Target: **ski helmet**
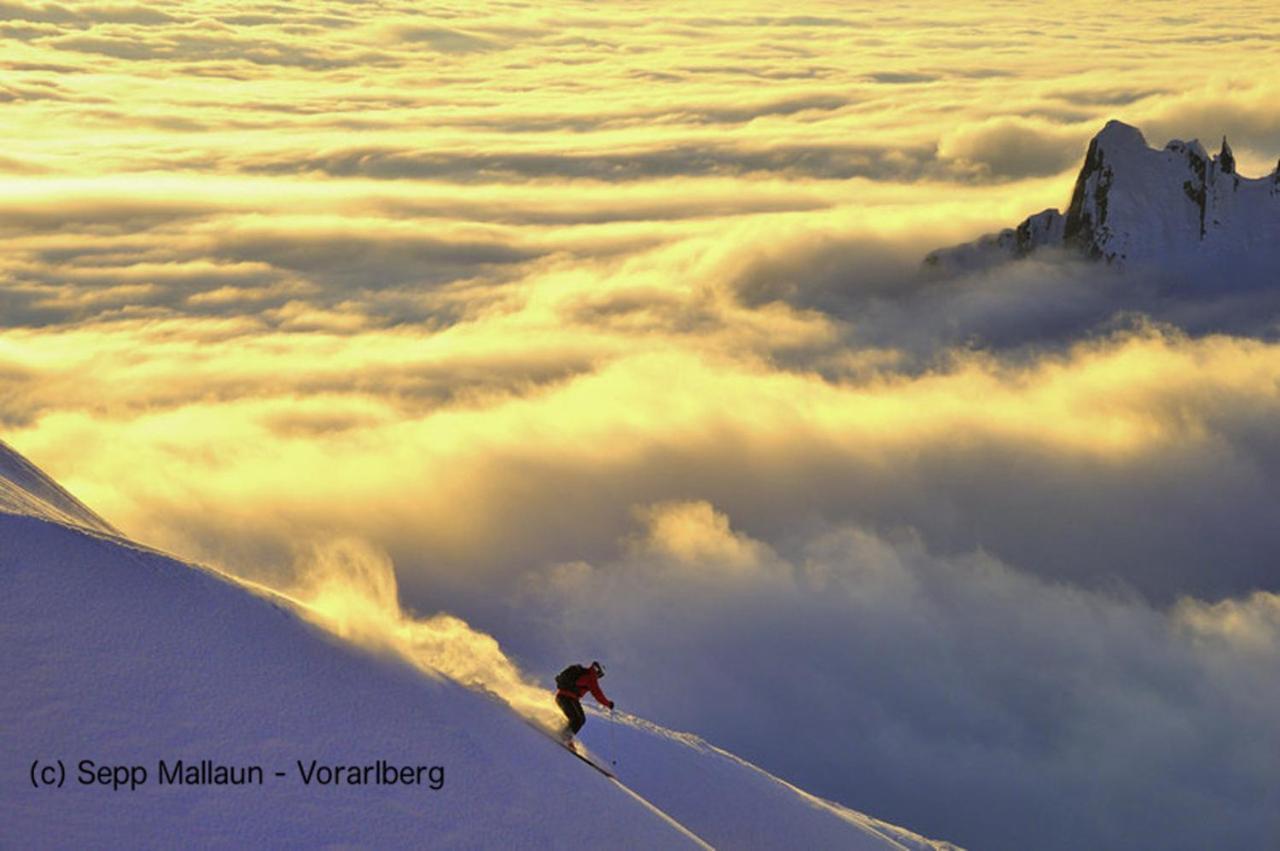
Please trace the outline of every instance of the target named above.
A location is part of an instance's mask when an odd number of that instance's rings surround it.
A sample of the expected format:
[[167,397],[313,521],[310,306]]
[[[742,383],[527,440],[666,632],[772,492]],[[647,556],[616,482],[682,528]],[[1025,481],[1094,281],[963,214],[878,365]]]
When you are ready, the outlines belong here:
[[593,661],[591,664],[591,669],[595,674],[598,679],[604,676],[605,672],[604,668],[599,661]]

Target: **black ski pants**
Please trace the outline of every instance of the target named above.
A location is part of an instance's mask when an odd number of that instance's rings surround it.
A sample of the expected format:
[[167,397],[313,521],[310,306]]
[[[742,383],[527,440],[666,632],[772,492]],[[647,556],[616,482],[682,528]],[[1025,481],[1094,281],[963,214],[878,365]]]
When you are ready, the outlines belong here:
[[570,732],[576,735],[585,723],[586,717],[580,701],[563,694],[557,694],[556,701],[568,720]]

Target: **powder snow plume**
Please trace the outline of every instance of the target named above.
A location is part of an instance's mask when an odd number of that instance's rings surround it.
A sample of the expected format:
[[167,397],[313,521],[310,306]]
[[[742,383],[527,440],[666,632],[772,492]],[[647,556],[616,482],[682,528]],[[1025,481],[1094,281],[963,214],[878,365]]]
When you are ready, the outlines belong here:
[[549,702],[547,689],[528,679],[506,655],[495,638],[474,629],[462,619],[443,612],[422,618],[406,612],[400,605],[394,566],[386,551],[362,539],[347,537],[301,546],[294,562],[299,579],[285,594],[301,606],[305,615],[344,638],[371,649],[395,652],[432,677],[444,675],[464,685],[496,694],[520,713],[547,726],[556,725],[558,716]]

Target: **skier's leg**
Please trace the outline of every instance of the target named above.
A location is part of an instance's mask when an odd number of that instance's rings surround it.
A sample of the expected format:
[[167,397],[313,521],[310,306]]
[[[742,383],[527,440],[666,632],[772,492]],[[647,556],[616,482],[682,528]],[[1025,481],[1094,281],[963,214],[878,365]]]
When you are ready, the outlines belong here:
[[566,717],[567,723],[564,733],[566,739],[571,738],[581,727],[585,721],[585,717],[579,701],[559,693],[556,697],[557,704]]

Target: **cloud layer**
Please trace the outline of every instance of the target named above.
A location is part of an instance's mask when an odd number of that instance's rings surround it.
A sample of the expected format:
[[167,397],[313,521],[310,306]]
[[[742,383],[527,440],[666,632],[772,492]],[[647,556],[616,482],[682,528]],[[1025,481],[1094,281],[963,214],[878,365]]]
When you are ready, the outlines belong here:
[[612,694],[625,707],[733,749],[806,788],[939,837],[982,849],[1258,846],[1280,832],[1264,802],[1280,777],[1259,754],[1276,751],[1280,620],[1273,554],[1280,545],[1280,352],[1272,288],[1233,276],[1189,294],[1184,281],[1124,276],[1051,256],[952,281],[922,274],[923,253],[1065,203],[1087,139],[1111,116],[1142,126],[1150,139],[1230,136],[1245,174],[1269,173],[1280,150],[1269,79],[1279,21],[1264,3],[1154,17],[1149,8],[1096,3],[1007,14],[977,6],[812,4],[791,16],[755,3],[713,4],[696,14],[602,5],[484,12],[469,3],[425,13],[329,4],[73,4],[0,2],[0,104],[13,131],[0,167],[0,417],[5,437],[123,530],[307,600],[335,627],[536,705],[527,682],[575,659],[608,658]]

